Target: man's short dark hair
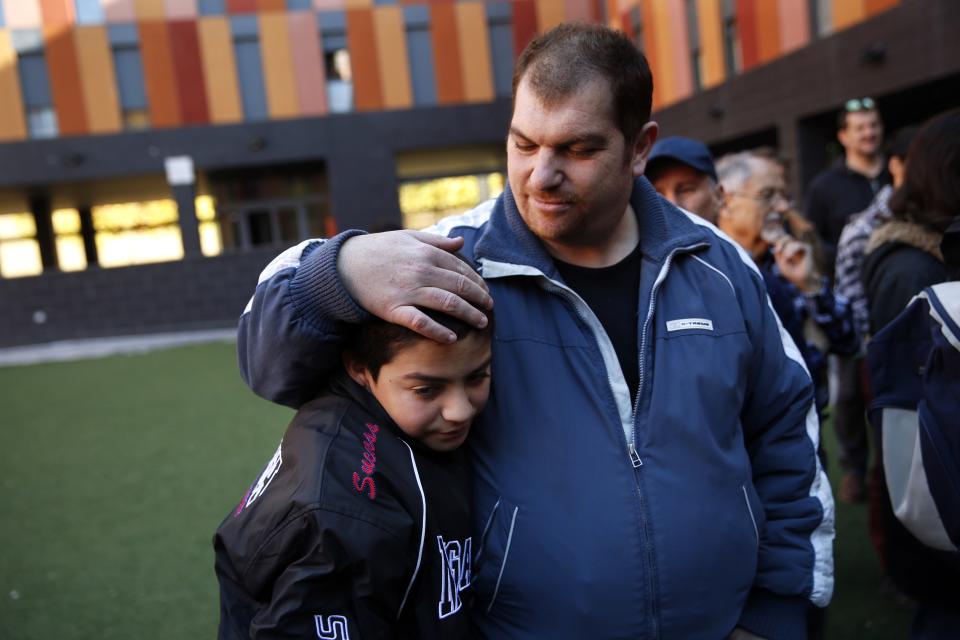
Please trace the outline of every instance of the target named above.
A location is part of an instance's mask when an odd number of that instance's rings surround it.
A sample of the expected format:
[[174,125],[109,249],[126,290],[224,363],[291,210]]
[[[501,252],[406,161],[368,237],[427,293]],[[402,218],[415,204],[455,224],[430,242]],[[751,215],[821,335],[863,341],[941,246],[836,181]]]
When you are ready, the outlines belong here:
[[516,64],[513,79],[513,95],[515,101],[518,84],[525,77],[538,97],[548,104],[565,99],[591,81],[601,77],[611,86],[615,122],[629,145],[635,142],[642,128],[650,120],[653,88],[652,75],[646,58],[625,34],[603,26],[565,22],[532,41],[521,54]]

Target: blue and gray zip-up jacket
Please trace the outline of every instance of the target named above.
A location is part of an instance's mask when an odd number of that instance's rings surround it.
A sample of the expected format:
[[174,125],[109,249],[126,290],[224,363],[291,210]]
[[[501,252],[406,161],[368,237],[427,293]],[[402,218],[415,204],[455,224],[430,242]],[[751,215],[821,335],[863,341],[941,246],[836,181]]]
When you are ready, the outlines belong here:
[[[490,288],[497,309],[491,399],[470,435],[475,477],[475,616],[480,632],[488,638],[725,638],[737,625],[769,639],[804,638],[806,603],[825,606],[832,594],[833,500],[816,455],[818,428],[811,382],[797,349],[772,311],[762,278],[748,255],[712,226],[660,199],[645,178],[637,179],[630,202],[639,219],[642,266],[638,311],[639,387],[634,405],[610,340],[594,313],[563,281],[549,255],[521,220],[509,189],[497,199],[434,228],[438,233],[465,237],[464,254],[478,265]],[[294,406],[311,396],[338,364],[345,324],[365,315],[347,294],[336,273],[336,254],[347,233],[325,242],[308,241],[283,253],[267,267],[239,326],[239,358],[244,379],[262,397]]]

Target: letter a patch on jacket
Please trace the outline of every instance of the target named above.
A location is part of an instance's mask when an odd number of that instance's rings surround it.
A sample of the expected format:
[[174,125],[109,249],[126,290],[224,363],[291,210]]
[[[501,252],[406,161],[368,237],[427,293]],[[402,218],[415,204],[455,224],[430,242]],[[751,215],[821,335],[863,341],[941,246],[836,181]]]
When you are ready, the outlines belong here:
[[459,593],[470,585],[471,579],[472,537],[468,537],[462,544],[457,540],[445,542],[441,536],[437,536],[438,548],[441,555],[441,594],[438,606],[438,616],[442,619],[454,614],[462,608],[462,601]]

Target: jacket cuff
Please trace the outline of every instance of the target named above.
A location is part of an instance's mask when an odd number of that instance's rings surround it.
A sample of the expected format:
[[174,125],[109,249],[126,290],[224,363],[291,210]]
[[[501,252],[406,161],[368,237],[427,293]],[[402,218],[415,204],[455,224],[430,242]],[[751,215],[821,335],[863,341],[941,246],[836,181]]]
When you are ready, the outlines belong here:
[[308,247],[289,285],[288,296],[304,321],[315,326],[322,326],[324,322],[337,321],[352,323],[359,323],[368,318],[370,314],[358,305],[345,288],[337,270],[337,262],[339,251],[345,241],[352,237],[366,233],[359,230],[347,230],[321,243]]
[[737,626],[768,640],[806,640],[806,616],[808,601],[803,597],[780,596],[762,589],[754,589],[750,595],[738,622]]

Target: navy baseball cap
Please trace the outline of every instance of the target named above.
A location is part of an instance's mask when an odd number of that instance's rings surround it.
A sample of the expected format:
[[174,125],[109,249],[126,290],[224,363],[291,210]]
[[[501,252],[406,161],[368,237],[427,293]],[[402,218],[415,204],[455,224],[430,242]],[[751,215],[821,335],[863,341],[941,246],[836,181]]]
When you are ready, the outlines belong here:
[[648,168],[658,160],[665,159],[673,160],[689,166],[696,170],[709,176],[717,182],[717,174],[712,156],[708,148],[701,142],[692,139],[679,136],[670,136],[657,141],[654,145],[648,159]]

